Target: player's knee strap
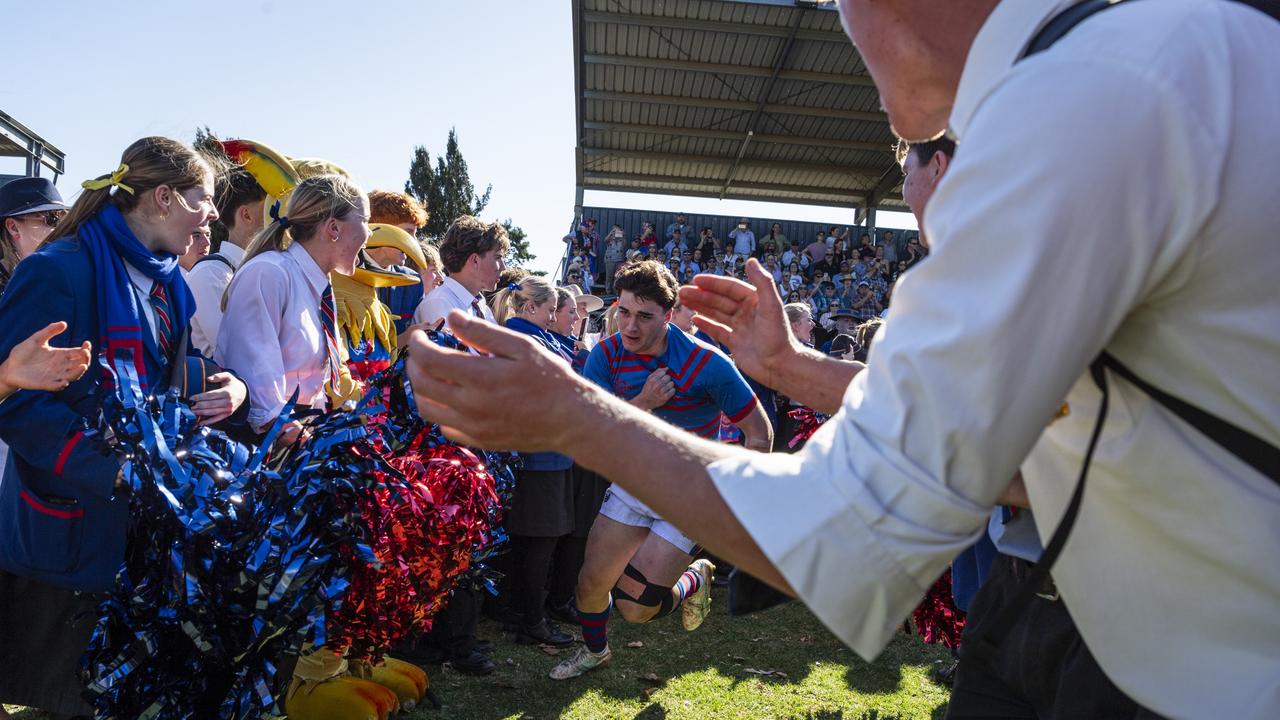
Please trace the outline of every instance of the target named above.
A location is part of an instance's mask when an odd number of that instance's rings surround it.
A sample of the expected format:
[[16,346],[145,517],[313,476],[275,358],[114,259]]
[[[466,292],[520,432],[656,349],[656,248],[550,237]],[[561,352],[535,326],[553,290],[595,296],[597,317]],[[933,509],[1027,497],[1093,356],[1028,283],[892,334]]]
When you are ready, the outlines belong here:
[[667,587],[650,583],[643,573],[629,563],[624,570],[625,575],[643,586],[643,590],[638,597],[633,597],[616,585],[613,591],[613,595],[642,606],[655,607],[659,609],[658,617],[670,612],[673,603],[671,589]]

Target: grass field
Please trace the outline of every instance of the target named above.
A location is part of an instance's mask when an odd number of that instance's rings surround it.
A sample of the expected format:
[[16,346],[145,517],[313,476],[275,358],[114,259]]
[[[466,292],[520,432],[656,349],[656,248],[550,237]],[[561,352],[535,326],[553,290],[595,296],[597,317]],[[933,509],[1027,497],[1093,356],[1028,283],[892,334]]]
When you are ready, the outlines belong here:
[[[610,666],[571,681],[553,682],[545,675],[566,653],[553,656],[538,647],[514,645],[494,623],[482,623],[479,635],[495,640],[498,669],[491,677],[474,678],[437,667],[429,668],[433,687],[445,705],[442,710],[419,709],[408,715],[412,720],[517,718],[521,720],[636,718],[642,720],[669,718],[813,718],[931,720],[943,716],[948,692],[928,678],[929,670],[950,658],[944,648],[923,645],[918,637],[897,637],[875,663],[865,663],[833,637],[806,609],[795,603],[739,619],[726,615],[723,590],[715,589],[712,614],[697,632],[684,633],[676,616],[643,626],[611,622],[610,638],[615,660]],[[14,715],[22,720],[44,717],[28,710]]]

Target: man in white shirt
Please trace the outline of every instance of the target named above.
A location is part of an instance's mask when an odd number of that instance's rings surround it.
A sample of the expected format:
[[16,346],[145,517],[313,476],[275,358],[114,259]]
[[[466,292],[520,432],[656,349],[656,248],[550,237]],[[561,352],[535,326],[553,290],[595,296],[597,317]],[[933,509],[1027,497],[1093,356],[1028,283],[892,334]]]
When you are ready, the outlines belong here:
[[[1078,477],[1103,398],[1086,369],[1104,349],[1156,386],[1275,445],[1280,443],[1280,295],[1272,202],[1280,177],[1273,123],[1280,114],[1280,24],[1240,2],[1209,0],[1122,3],[1087,20],[1046,51],[1017,62],[1033,37],[1069,0],[846,1],[841,9],[898,134],[919,142],[949,131],[960,149],[924,213],[932,260],[913,269],[895,288],[893,317],[879,334],[866,370],[809,354],[787,332],[776,295],[757,263],[748,265],[755,288],[704,275],[682,298],[709,318],[701,327],[730,348],[740,367],[786,394],[834,416],[797,455],[761,455],[680,437],[574,378],[520,337],[462,318],[457,334],[495,357],[465,357],[413,342],[422,412],[484,445],[563,452],[618,484],[738,567],[796,593],[836,634],[864,657],[875,657],[950,559],[974,540],[1019,465],[1044,541],[1060,523]],[[1121,377],[1107,370],[1111,398],[1077,520],[1052,577],[1086,644],[1107,676],[1136,702],[1157,713],[1196,718],[1267,718],[1280,706],[1280,521],[1280,487]],[[590,440],[603,434],[629,440],[602,448]]]
[[755,252],[756,246],[756,238],[753,232],[749,228],[749,220],[746,218],[741,218],[737,226],[728,233],[728,237],[734,241],[733,254],[744,259],[749,257]]
[[[497,223],[486,223],[472,216],[461,216],[451,224],[440,243],[439,250],[441,261],[448,274],[443,283],[423,298],[414,314],[414,324],[432,327],[444,319],[444,329],[450,329],[448,315],[454,309],[492,322],[494,317],[481,292],[495,290],[505,265],[504,259],[509,249],[509,238],[503,226]],[[484,675],[494,672],[496,664],[477,648],[476,630],[479,617],[479,600],[474,589],[461,582],[453,590],[446,606],[436,617],[431,631],[426,639],[428,647],[426,654],[412,649],[402,649],[400,654],[412,660],[448,660],[453,669],[467,674]]]
[[493,315],[481,292],[495,290],[501,273],[505,267],[504,259],[509,249],[509,239],[505,230],[500,224],[484,222],[472,216],[462,216],[452,223],[441,242],[439,249],[441,260],[448,275],[441,285],[424,297],[414,314],[414,325],[426,324],[432,326],[444,318],[446,330],[448,326],[447,314],[453,309],[459,309],[493,322]]
[[228,175],[226,181],[218,189],[217,200],[220,220],[227,230],[227,236],[220,245],[218,252],[207,256],[195,264],[185,277],[196,301],[196,308],[191,320],[191,343],[206,357],[215,357],[214,348],[223,315],[222,302],[225,291],[243,258],[245,250],[264,225],[263,205],[265,192],[249,173],[237,167]]

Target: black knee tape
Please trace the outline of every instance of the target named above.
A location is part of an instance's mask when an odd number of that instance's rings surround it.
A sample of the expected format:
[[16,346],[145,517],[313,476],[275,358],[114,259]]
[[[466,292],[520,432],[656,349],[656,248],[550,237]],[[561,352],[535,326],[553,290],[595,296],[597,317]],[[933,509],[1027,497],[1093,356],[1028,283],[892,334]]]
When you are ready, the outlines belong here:
[[661,617],[669,613],[674,609],[671,588],[650,583],[644,575],[629,563],[624,570],[624,575],[641,584],[644,588],[639,597],[634,597],[617,587],[613,589],[614,596],[624,599],[636,604],[649,607],[657,607],[658,611],[654,618]]

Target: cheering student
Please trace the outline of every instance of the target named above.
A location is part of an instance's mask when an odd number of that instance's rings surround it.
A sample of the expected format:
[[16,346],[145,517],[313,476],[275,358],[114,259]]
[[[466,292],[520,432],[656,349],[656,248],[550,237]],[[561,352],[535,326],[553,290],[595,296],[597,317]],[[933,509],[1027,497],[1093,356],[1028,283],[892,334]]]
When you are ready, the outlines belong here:
[[[678,287],[674,277],[659,264],[645,261],[620,271],[617,278],[619,332],[594,347],[588,358],[584,375],[596,384],[668,422],[702,437],[716,438],[722,412],[744,432],[748,447],[767,451],[772,445],[772,432],[763,409],[732,362],[719,351],[690,337],[670,322]],[[577,587],[576,605],[585,645],[551,671],[550,678],[561,680],[575,677],[609,662],[612,657],[605,628],[613,606],[629,622],[648,622],[680,609],[685,630],[696,630],[709,610],[709,588],[715,568],[708,560],[692,560],[698,551],[695,542],[620,487],[609,490],[588,538],[586,556]]]
[[[213,173],[208,163],[190,148],[167,138],[147,137],[127,147],[115,172],[84,184],[85,190],[58,225],[56,237],[18,265],[0,304],[0,356],[22,356],[22,342],[52,322],[67,321],[59,346],[86,348],[117,364],[129,362],[143,393],[162,393],[176,380],[187,388],[187,401],[202,423],[237,422],[245,409],[246,385],[231,374],[219,371],[189,348],[187,333],[194,302],[178,270],[178,256],[186,251],[193,235],[218,216],[213,204]],[[0,436],[13,450],[0,491],[0,695],[0,701],[71,715],[90,714],[76,670],[96,618],[94,593],[110,589],[124,555],[129,501],[117,495],[124,478],[120,462],[78,432],[84,418],[97,416],[102,388],[113,381],[105,371],[87,372],[63,390],[20,390],[0,405]]]
[[[345,360],[338,343],[333,293],[329,273],[353,274],[358,255],[370,233],[366,223],[369,211],[366,195],[350,180],[334,173],[305,178],[293,190],[285,210],[272,206],[271,221],[254,240],[228,289],[225,313],[216,346],[218,360],[243,372],[254,405],[248,420],[255,431],[263,432],[273,423],[296,390],[300,406],[322,409],[326,404],[325,384],[341,377],[340,364]],[[296,438],[302,426],[295,421],[288,425],[283,438],[287,443]]]
[[68,209],[57,189],[50,180],[43,178],[19,178],[0,185],[0,293],[2,293],[18,262],[33,252],[49,236]]
[[[546,585],[558,540],[573,530],[573,499],[569,471],[573,461],[566,456],[554,453],[525,453],[509,509],[503,521],[511,537],[512,603],[522,622],[517,633],[517,641],[563,647],[573,644],[573,638],[545,618]],[[532,337],[538,343],[568,361],[570,356],[564,351],[551,330],[556,314],[557,290],[549,281],[537,276],[529,276],[499,291],[494,298],[495,319],[507,328]]]
[[267,193],[248,172],[241,168],[234,168],[219,181],[216,198],[220,223],[228,230],[217,251],[199,260],[188,272],[186,279],[196,300],[196,309],[191,321],[191,335],[193,344],[203,353],[212,358],[223,315],[223,298],[236,270],[243,261],[245,250],[264,225],[263,205]]

